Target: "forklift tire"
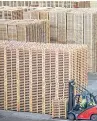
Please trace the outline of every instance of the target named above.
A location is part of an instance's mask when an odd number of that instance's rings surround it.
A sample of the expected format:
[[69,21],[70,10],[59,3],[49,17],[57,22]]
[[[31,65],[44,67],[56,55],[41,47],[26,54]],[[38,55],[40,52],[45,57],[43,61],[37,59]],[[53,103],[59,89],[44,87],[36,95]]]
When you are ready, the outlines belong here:
[[68,115],[68,119],[71,120],[75,120],[75,117],[73,113],[69,113]]
[[89,118],[93,121],[97,121],[97,115],[91,115],[91,118]]

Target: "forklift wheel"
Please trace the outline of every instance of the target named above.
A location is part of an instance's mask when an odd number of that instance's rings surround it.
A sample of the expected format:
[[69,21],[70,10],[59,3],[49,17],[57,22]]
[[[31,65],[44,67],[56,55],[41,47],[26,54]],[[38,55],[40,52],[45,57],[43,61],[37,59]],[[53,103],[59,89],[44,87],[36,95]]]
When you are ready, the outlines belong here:
[[71,120],[75,120],[75,117],[73,113],[69,113],[68,115],[68,119]]
[[92,115],[91,118],[92,121],[97,121],[97,115]]

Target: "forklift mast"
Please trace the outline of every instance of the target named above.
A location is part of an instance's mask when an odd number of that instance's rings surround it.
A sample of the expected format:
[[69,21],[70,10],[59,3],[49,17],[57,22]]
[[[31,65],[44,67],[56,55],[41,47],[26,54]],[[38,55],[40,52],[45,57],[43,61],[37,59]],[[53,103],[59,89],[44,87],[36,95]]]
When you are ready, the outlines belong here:
[[74,99],[74,88],[73,83],[74,85],[74,80],[71,80],[69,83],[69,95],[68,108],[68,112],[72,110],[75,102]]

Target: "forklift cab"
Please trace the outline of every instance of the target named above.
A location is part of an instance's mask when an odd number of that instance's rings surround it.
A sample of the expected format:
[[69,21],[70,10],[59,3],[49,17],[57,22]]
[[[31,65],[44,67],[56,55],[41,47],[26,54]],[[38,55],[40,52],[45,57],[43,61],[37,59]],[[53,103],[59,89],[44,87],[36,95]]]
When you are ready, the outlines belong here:
[[[84,88],[80,86],[77,86],[83,89],[79,89],[78,87],[78,90],[82,91],[81,94],[75,95],[74,94],[74,86],[77,90],[77,87],[74,81],[75,80],[73,80],[69,82],[69,98],[68,105],[67,118],[70,120],[88,120],[92,119],[92,120],[96,119],[95,121],[97,121],[97,105],[96,106],[97,102],[96,99],[94,95]],[[84,99],[86,100],[86,104],[85,107],[81,106],[81,103],[83,99],[81,99],[84,95]]]

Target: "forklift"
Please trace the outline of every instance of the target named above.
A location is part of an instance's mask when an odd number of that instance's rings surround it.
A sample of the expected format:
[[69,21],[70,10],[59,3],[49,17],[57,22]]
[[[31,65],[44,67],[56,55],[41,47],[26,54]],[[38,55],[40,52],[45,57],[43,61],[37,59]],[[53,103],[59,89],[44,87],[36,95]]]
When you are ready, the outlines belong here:
[[[68,104],[67,115],[67,119],[74,121],[72,120],[88,120],[97,121],[97,103],[96,96],[95,96],[85,88],[83,86],[76,84],[74,80],[73,80],[69,82],[69,97]],[[80,100],[81,96],[84,96],[86,100],[86,108],[81,107],[80,104],[81,103]],[[80,94],[74,95],[74,92],[75,88],[81,92]],[[90,102],[92,102],[92,105],[90,105]]]

